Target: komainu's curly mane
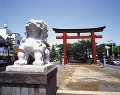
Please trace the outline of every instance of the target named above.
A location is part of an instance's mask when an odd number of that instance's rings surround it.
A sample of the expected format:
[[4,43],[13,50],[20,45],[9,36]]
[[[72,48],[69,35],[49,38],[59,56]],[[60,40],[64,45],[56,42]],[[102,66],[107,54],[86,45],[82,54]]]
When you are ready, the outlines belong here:
[[[47,34],[48,30],[47,25],[43,20],[37,20],[31,19],[25,26],[26,30],[25,35],[26,33],[26,38],[29,38],[31,36],[29,35],[35,36],[35,39],[40,40],[44,43],[46,42],[46,38],[48,37],[48,32]],[[35,33],[32,33],[33,32]]]

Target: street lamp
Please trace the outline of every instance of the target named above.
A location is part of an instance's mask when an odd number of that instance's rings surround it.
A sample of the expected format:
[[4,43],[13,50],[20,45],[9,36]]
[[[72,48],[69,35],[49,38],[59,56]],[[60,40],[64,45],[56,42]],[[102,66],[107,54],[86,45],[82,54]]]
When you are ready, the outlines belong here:
[[114,60],[114,51],[113,44],[113,40],[111,40],[107,42],[109,42],[111,41],[112,43],[112,54]]

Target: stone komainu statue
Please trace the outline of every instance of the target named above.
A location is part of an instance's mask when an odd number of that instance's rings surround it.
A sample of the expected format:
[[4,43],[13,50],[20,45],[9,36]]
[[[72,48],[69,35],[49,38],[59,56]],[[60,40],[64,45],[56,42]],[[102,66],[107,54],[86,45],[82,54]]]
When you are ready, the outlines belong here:
[[41,65],[39,66],[49,63],[49,50],[47,49],[45,44],[47,40],[46,38],[48,37],[47,30],[48,32],[47,24],[45,24],[45,22],[41,20],[37,20],[31,19],[25,26],[26,30],[25,32],[26,38],[23,38],[19,47],[18,58],[18,60],[14,62],[14,65],[23,65],[27,64],[27,61],[30,55],[31,56],[35,59],[34,60],[33,65]]

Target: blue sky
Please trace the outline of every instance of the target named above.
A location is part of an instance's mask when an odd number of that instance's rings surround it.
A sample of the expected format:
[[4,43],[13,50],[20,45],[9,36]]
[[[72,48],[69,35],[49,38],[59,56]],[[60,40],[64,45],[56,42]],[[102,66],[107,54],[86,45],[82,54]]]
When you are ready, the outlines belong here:
[[[3,24],[5,23],[8,24],[8,29],[12,31],[13,32],[19,33],[24,37],[25,37],[24,33],[25,29],[25,24],[31,19],[41,19],[45,21],[47,23],[49,31],[48,32],[49,37],[48,38],[48,42],[50,45],[58,43],[57,44],[63,43],[62,42],[62,40],[58,39],[56,39],[56,35],[63,35],[61,34],[55,34],[55,32],[51,29],[54,28],[93,28],[97,27],[106,26],[106,27],[103,32],[97,33],[95,33],[99,35],[103,35],[103,39],[96,39],[96,42],[100,44],[101,43],[107,43],[107,41],[111,40],[119,45],[120,45],[120,0],[0,0],[0,28],[3,28]],[[70,40],[67,41],[72,43],[78,41],[74,39]],[[69,34],[72,35],[77,35],[75,34]],[[87,34],[81,34],[84,35],[89,35]]]

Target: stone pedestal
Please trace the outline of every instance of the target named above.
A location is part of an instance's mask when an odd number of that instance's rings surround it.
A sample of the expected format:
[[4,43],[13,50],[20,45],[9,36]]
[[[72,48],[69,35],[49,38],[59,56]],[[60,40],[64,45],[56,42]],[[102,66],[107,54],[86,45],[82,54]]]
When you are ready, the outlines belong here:
[[56,81],[57,67],[54,67],[50,69],[46,72],[20,72],[6,71],[0,72],[0,95],[56,95],[57,86]]
[[24,66],[18,65],[11,65],[6,67],[6,71],[13,71],[26,72],[45,72],[52,68],[54,65],[53,66],[50,62],[49,64],[46,64],[42,66],[30,65],[22,65]]

